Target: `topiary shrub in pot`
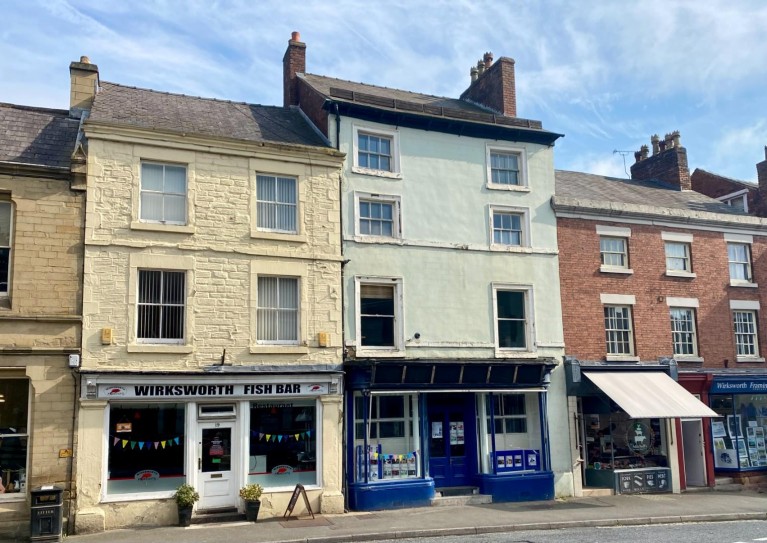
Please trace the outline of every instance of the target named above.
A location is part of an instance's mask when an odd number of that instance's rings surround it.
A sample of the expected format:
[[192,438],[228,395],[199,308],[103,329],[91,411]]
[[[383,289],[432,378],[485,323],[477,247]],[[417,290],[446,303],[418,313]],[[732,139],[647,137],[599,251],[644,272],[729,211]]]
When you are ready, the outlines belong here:
[[177,504],[178,512],[179,526],[190,526],[193,507],[194,505],[200,498],[199,494],[192,485],[186,484],[180,485],[173,496]]
[[262,485],[251,483],[240,488],[239,495],[245,503],[246,520],[256,522],[259,510],[260,510],[260,498],[263,492]]

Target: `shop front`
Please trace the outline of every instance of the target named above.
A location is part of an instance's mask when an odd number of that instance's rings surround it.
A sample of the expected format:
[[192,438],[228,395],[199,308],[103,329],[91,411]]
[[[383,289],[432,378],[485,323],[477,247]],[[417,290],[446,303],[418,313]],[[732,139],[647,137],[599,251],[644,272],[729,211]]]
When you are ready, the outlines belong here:
[[81,483],[81,495],[92,498],[95,503],[78,503],[85,516],[100,507],[108,527],[130,524],[130,518],[115,518],[121,513],[112,504],[169,498],[181,483],[193,484],[201,496],[195,510],[202,511],[241,508],[238,489],[248,482],[264,486],[262,513],[266,516],[281,514],[297,484],[304,485],[317,511],[342,512],[340,460],[341,375],[339,371],[291,372],[286,368],[229,368],[192,375],[126,374],[83,373],[82,378],[81,435],[85,444],[99,442],[102,450],[100,460],[89,451],[78,464],[78,478]]
[[714,375],[708,393],[711,408],[721,417],[711,421],[712,446],[715,471],[732,474],[736,472],[755,472],[760,475],[767,473],[767,448],[765,444],[767,437],[767,374]]
[[489,361],[390,361],[366,360],[346,364],[347,394],[347,479],[349,508],[355,510],[378,510],[428,505],[437,494],[466,493],[476,492],[492,496],[493,501],[528,501],[554,499],[554,485],[548,448],[546,393],[550,373],[556,364],[548,360],[520,363]]
[[613,364],[601,362],[582,362],[568,356],[565,362],[568,395],[577,397],[577,425],[578,445],[581,452],[584,488],[608,488],[617,493],[654,493],[679,491],[679,480],[678,439],[674,419],[712,417],[717,415],[677,383],[675,361],[667,360],[658,364]]

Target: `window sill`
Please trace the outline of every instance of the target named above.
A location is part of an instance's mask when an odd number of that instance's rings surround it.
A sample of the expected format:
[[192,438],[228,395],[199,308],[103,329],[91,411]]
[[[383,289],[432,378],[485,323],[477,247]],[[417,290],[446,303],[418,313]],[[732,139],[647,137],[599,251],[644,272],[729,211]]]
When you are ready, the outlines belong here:
[[261,239],[282,241],[298,243],[307,243],[307,236],[304,234],[297,234],[259,231],[257,230],[252,230],[250,236],[252,239]]
[[758,284],[753,282],[737,280],[731,280],[730,282],[730,286],[733,287],[756,288],[758,288]]
[[158,223],[151,223],[136,221],[132,221],[129,227],[133,230],[149,231],[156,232],[170,233],[189,234],[194,234],[195,230],[194,226],[186,225],[178,225]]
[[631,355],[606,355],[605,360],[609,362],[639,362],[641,357]]
[[309,354],[309,346],[293,345],[251,345],[248,351],[252,354]]
[[673,358],[678,362],[696,363],[701,364],[705,361],[703,357],[695,356],[674,356]]
[[666,270],[665,275],[669,277],[692,278],[696,278],[697,276],[695,273],[691,272],[676,270]]
[[527,245],[508,245],[496,243],[491,243],[488,249],[492,252],[499,252],[522,253],[532,253],[533,251],[531,246]]
[[741,363],[762,363],[766,362],[764,357],[749,356],[737,356],[736,358],[736,362]]
[[599,272],[603,273],[607,273],[618,274],[629,275],[634,274],[633,269],[627,268],[620,268],[608,266],[600,266]]
[[495,355],[496,358],[513,359],[535,359],[539,356],[536,352],[526,351],[515,351],[496,348]]
[[357,346],[356,351],[356,357],[373,357],[387,358],[405,357],[405,349],[377,348],[365,347]]
[[194,352],[193,346],[189,345],[180,345],[170,344],[166,345],[154,344],[130,344],[126,346],[127,352],[132,353],[157,353],[180,354],[186,354]]
[[354,165],[351,169],[353,173],[372,176],[401,180],[403,175],[399,172],[394,172],[381,170],[377,170],[355,166]]
[[530,187],[525,185],[508,185],[488,183],[487,182],[486,187],[489,190],[499,190],[506,191],[527,193],[531,192]]

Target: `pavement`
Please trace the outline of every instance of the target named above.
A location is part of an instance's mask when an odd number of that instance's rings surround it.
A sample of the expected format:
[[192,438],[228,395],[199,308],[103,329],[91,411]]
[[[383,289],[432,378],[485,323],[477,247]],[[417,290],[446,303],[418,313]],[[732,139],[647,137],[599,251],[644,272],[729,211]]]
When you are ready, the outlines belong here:
[[296,507],[295,517],[289,521],[281,518],[259,519],[256,523],[238,522],[193,525],[189,527],[136,528],[116,530],[96,534],[69,536],[66,541],[72,543],[174,542],[191,543],[235,542],[284,543],[339,543],[453,535],[469,535],[527,530],[565,529],[579,527],[620,526],[670,523],[748,520],[767,520],[767,494],[748,490],[734,492],[716,491],[687,492],[682,494],[627,495],[559,499],[547,502],[502,503],[478,505],[453,505],[370,512],[353,512],[336,515],[319,515],[313,520]]

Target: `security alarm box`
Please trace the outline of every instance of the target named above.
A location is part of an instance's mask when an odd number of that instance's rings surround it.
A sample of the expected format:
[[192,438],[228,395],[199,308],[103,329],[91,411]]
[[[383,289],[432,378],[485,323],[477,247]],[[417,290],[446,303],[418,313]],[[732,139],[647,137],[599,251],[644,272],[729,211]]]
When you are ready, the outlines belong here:
[[68,364],[70,368],[75,368],[79,367],[80,363],[80,355],[78,354],[70,354],[68,358]]
[[113,328],[102,328],[101,333],[101,343],[104,345],[108,345],[112,344],[113,336]]

